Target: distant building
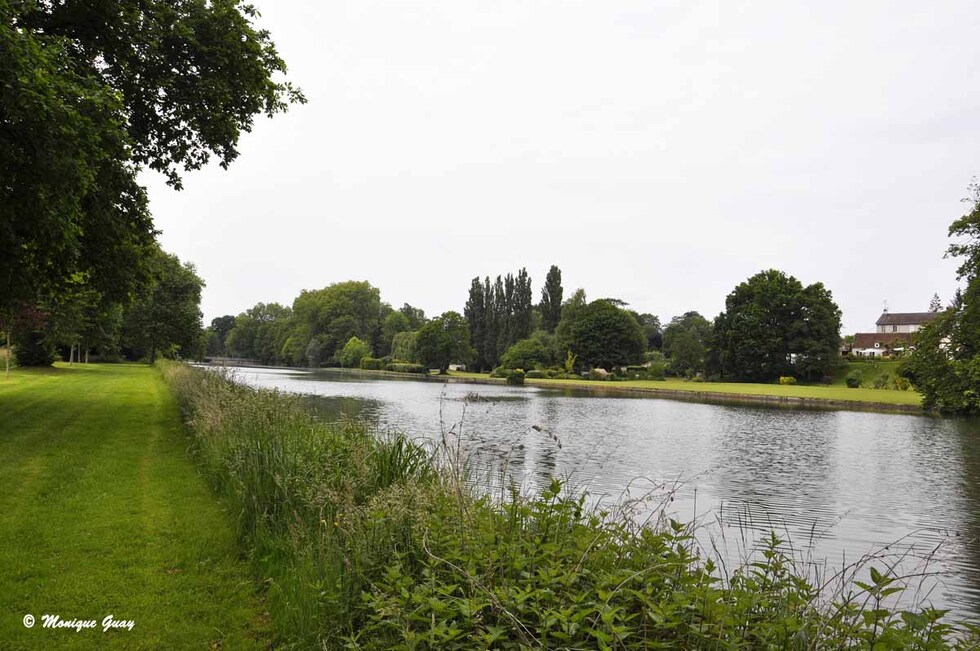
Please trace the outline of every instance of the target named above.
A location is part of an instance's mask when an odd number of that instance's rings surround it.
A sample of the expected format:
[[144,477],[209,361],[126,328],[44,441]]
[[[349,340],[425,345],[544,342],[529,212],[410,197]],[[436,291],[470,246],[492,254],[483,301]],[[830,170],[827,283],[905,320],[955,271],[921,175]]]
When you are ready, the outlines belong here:
[[876,332],[870,333],[855,333],[849,352],[854,355],[872,357],[890,355],[897,351],[903,351],[912,345],[912,334],[937,316],[935,312],[901,313],[889,313],[886,309],[876,322]]
[[917,331],[924,325],[936,317],[938,313],[932,312],[906,313],[890,313],[886,310],[876,322],[877,329],[876,333],[912,333]]

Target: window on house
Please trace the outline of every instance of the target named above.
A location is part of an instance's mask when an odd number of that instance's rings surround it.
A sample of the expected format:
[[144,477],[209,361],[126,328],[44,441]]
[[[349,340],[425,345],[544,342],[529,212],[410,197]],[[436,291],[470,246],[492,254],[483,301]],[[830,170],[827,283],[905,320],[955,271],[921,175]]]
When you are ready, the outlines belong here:
[[896,332],[898,331],[898,327],[897,325],[893,325],[892,328],[892,332]]

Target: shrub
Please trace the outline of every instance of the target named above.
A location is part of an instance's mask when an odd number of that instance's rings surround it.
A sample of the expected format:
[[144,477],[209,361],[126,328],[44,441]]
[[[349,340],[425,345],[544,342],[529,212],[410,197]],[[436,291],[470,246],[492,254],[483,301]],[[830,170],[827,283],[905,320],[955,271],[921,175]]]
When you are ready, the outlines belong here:
[[507,376],[506,380],[506,384],[514,386],[520,386],[524,385],[525,378],[526,376],[525,372],[519,369],[516,369]]
[[540,370],[531,370],[526,372],[525,377],[529,379],[544,379],[552,377],[548,371]]
[[846,386],[849,388],[858,388],[861,386],[862,376],[861,372],[857,368],[848,373],[845,379]]
[[779,385],[793,385],[797,384],[796,378],[792,376],[779,376]]
[[891,382],[891,388],[897,390],[906,391],[911,389],[911,382],[906,378],[902,376],[895,376]]
[[14,357],[19,366],[49,366],[53,364],[56,358],[56,353],[54,348],[47,340],[43,332],[31,330],[15,331],[12,338]]
[[875,389],[883,389],[889,386],[890,374],[886,372],[875,376],[872,382],[872,387]]
[[347,342],[338,355],[338,360],[344,368],[355,368],[360,366],[361,359],[371,354],[371,349],[368,344],[356,336],[352,336]]
[[505,366],[498,366],[491,371],[490,376],[492,378],[506,379],[514,370],[514,369],[503,367]]
[[402,362],[394,362],[385,366],[385,370],[393,372],[420,374],[428,374],[428,368],[421,364]]
[[548,364],[551,360],[551,356],[547,348],[538,340],[529,338],[517,342],[508,348],[501,358],[501,366],[509,368],[531,369],[540,364]]
[[386,363],[384,359],[368,357],[362,357],[360,364],[360,368],[364,370],[381,370],[385,368]]

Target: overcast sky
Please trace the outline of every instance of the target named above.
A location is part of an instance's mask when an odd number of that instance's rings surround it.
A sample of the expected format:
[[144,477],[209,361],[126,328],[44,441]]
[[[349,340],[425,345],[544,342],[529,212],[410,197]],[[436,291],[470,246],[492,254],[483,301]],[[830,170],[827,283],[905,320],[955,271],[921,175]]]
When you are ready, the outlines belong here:
[[935,291],[947,302],[956,286],[953,261],[943,260],[947,228],[965,210],[961,200],[980,165],[980,3],[964,2],[553,2],[541,0],[349,1],[259,0],[260,26],[268,29],[310,102],[272,120],[260,118],[252,134],[243,134],[240,157],[227,172],[216,167],[186,175],[184,192],[174,192],[156,175],[145,176],[163,247],[196,265],[207,284],[203,301],[204,319],[240,312],[259,301],[289,304],[299,291],[349,279],[368,280],[396,307],[407,301],[432,315],[463,308],[471,278],[529,268],[536,298],[549,265],[561,267],[566,294],[583,286],[589,298],[618,297],[636,309],[666,318],[694,309],[713,319],[736,284],[762,269],[779,268],[806,283],[824,282],[843,310],[844,334],[871,330],[886,300],[891,311],[924,311]]

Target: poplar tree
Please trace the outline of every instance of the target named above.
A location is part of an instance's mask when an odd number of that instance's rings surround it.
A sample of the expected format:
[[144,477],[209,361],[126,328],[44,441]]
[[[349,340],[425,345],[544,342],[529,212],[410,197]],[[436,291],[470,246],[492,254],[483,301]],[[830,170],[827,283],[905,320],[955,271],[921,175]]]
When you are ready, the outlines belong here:
[[469,325],[470,337],[475,353],[475,365],[477,370],[485,370],[488,364],[486,357],[486,346],[487,314],[484,287],[479,278],[479,277],[472,278],[468,301],[464,308],[464,315]]
[[484,281],[483,291],[484,295],[484,315],[483,350],[484,360],[488,367],[494,367],[497,362],[496,346],[499,329],[497,319],[497,304],[495,288],[488,275]]
[[552,265],[546,277],[545,283],[542,289],[542,296],[540,305],[542,320],[542,327],[549,332],[554,332],[561,317],[561,308],[563,296],[563,290],[561,282],[561,271],[557,266]]
[[530,278],[526,268],[522,268],[518,273],[515,283],[513,311],[513,327],[512,338],[509,345],[530,337],[532,329],[532,321],[533,295]]
[[495,337],[493,343],[493,364],[496,365],[506,348],[506,341],[509,312],[505,286],[502,277],[498,275],[495,282],[494,289],[494,314],[493,318],[496,326]]

